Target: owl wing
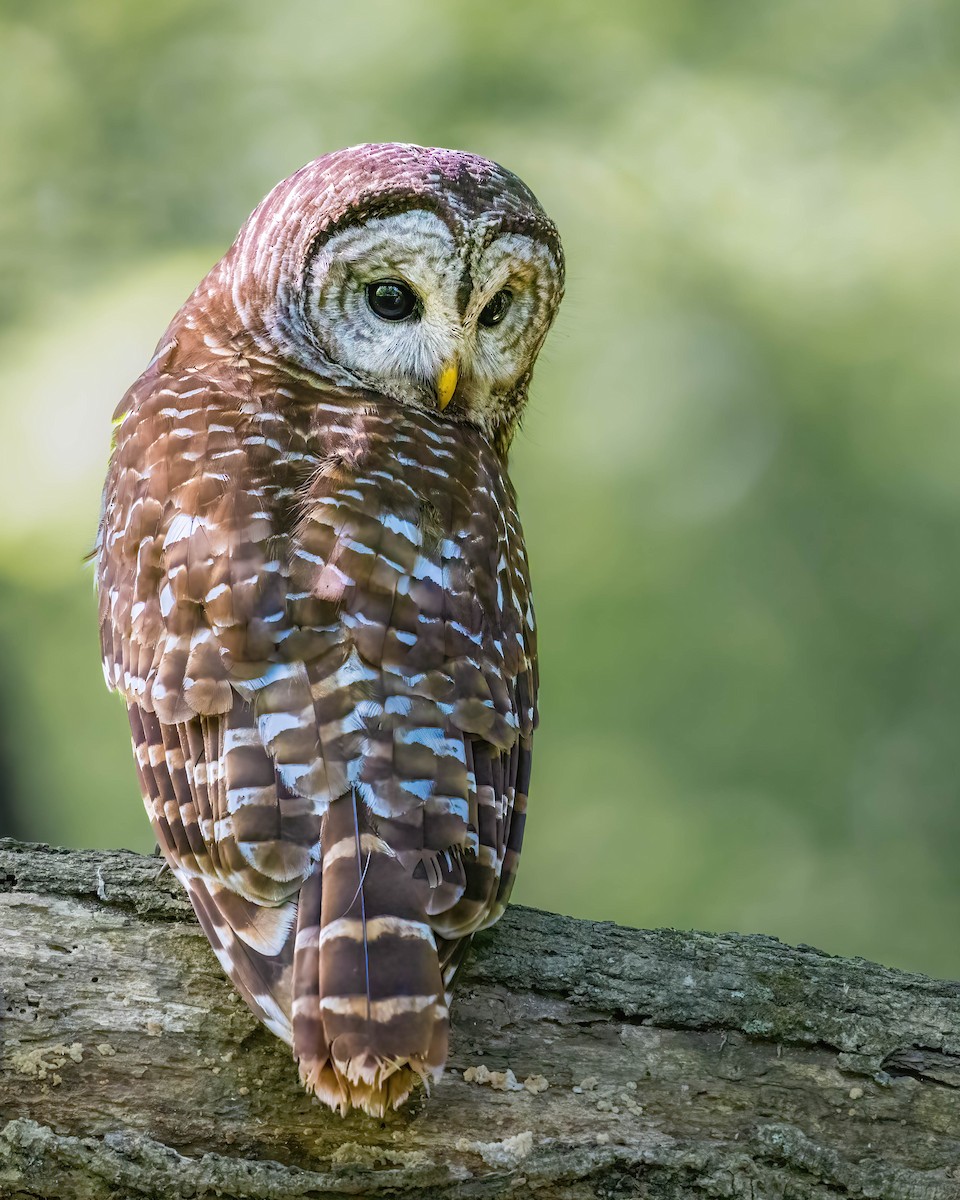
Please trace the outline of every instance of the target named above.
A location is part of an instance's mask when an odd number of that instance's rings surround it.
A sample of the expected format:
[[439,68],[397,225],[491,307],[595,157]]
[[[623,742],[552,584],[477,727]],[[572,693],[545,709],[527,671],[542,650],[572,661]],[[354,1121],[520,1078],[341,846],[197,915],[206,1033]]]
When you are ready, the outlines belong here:
[[[294,1050],[307,1085],[336,1105],[336,1093],[376,1114],[402,1101],[417,1078],[436,1075],[446,1056],[448,1000],[444,996],[472,932],[497,918],[507,898],[521,844],[535,712],[536,666],[533,618],[522,539],[512,492],[498,457],[482,438],[423,417],[367,412],[349,417],[349,442],[325,455],[304,496],[290,551],[290,578],[299,624],[320,622],[316,605],[334,605],[341,643],[306,665],[319,741],[332,801],[324,820],[320,900],[314,876],[303,888],[295,965]],[[333,429],[337,413],[318,414]],[[288,705],[280,715],[285,726],[293,717]]]
[[97,556],[101,643],[107,685],[121,692],[127,702],[138,774],[146,807],[163,853],[188,891],[217,955],[254,1011],[280,1036],[291,1041],[289,936],[296,923],[296,892],[319,858],[320,819],[315,801],[287,788],[258,735],[254,711],[237,688],[278,668],[277,648],[291,628],[286,620],[287,586],[277,559],[283,548],[283,525],[279,515],[297,483],[302,439],[249,389],[228,388],[200,372],[164,372],[161,354],[116,410],[113,452],[105,490]]
[[328,456],[305,497],[291,555],[291,583],[304,606],[334,603],[345,638],[338,654],[308,665],[328,773],[338,775],[331,794],[355,788],[384,842],[414,876],[430,885],[424,902],[434,933],[448,941],[464,937],[498,918],[507,901],[520,848],[529,779],[537,686],[536,637],[526,558],[514,494],[498,456],[481,436],[423,416],[406,416],[398,429],[388,416],[369,416],[352,431],[364,448],[359,462],[344,454]]

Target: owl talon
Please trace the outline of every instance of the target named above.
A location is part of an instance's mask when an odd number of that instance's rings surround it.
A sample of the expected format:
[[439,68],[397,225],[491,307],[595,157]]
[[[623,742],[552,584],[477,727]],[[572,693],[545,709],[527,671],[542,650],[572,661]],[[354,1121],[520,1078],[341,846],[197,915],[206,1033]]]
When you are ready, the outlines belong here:
[[162,860],[153,877],[153,882],[156,883],[160,881],[164,875],[170,872],[170,866],[166,859],[162,859],[162,850],[158,842],[151,854],[151,858]]

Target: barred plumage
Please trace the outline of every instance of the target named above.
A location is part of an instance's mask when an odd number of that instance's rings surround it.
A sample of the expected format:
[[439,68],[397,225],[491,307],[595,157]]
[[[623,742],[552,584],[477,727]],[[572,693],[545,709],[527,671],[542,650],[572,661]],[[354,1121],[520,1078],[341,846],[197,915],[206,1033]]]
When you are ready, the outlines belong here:
[[[537,691],[535,627],[521,526],[505,465],[535,356],[561,296],[562,264],[556,233],[525,186],[494,164],[455,152],[363,146],[318,160],[276,188],[174,320],[150,365],[119,406],[98,547],[101,638],[107,682],[127,699],[140,785],[160,847],[185,888],[223,966],[260,1020],[292,1045],[304,1083],[332,1107],[382,1113],[442,1070],[447,1045],[447,989],[471,934],[499,917],[509,895],[522,839]],[[373,273],[415,294],[420,309],[407,329],[384,328],[361,306]],[[506,293],[517,315],[488,337],[484,315],[491,289]],[[451,370],[457,386],[451,400],[436,381]]]

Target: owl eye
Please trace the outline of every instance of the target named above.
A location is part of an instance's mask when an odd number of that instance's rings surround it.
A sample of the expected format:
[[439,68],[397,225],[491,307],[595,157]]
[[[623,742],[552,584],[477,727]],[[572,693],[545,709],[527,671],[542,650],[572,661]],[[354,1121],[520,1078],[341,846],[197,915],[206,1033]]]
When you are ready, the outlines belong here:
[[478,319],[480,324],[486,327],[491,327],[500,323],[504,318],[512,301],[512,294],[508,289],[503,289],[495,294],[486,305],[481,312]]
[[374,282],[366,286],[366,297],[370,308],[380,319],[397,322],[407,319],[418,310],[418,301],[415,293],[405,284],[392,280]]

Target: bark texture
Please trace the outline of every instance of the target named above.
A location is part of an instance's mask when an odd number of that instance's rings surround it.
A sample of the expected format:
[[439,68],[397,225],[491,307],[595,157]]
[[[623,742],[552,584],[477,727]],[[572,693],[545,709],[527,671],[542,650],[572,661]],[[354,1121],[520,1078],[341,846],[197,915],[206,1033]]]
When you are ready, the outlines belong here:
[[459,984],[450,1068],[435,1092],[385,1120],[331,1115],[302,1093],[288,1049],[259,1027],[226,983],[174,880],[151,859],[127,853],[64,851],[0,840],[0,1197],[92,1200],[189,1197],[243,1200],[414,1195],[418,1197],[685,1198],[946,1200],[960,1198],[960,985],[906,974],[762,937],[628,929],[513,907],[496,929],[482,936]]

